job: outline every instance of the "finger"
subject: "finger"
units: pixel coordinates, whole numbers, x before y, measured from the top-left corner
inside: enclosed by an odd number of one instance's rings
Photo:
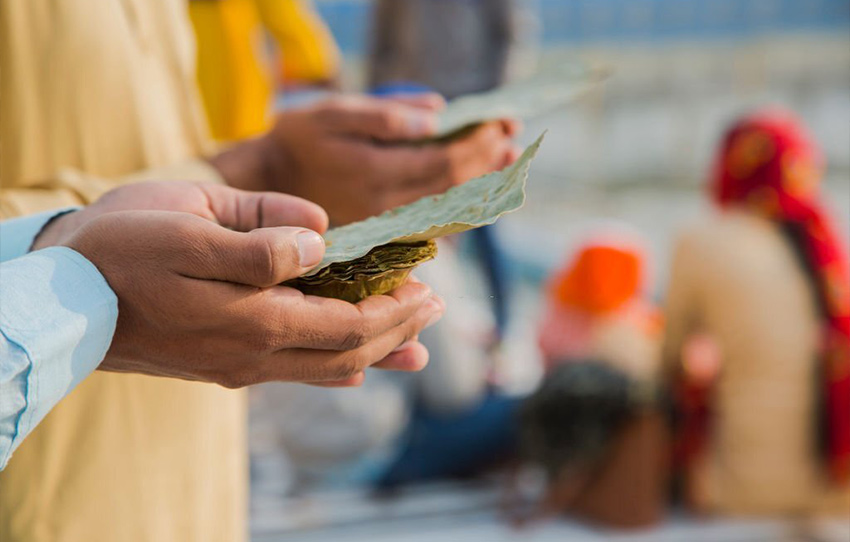
[[[512,145],[510,138],[505,135],[500,122],[496,121],[482,124],[463,137],[444,143],[428,145],[419,149],[414,148],[410,151],[421,151],[418,157],[407,157],[407,163],[418,166],[419,175],[410,174],[407,184],[408,188],[424,185],[437,184],[453,186],[493,171],[500,166],[507,151]],[[440,177],[440,181],[435,181],[434,176]]]
[[[383,97],[384,100],[390,100],[402,104],[435,112],[445,109],[446,105],[445,99],[439,93],[427,92],[412,94],[408,93],[402,94],[390,94]]]
[[[446,143],[446,149],[450,156],[450,172],[453,176],[452,180],[453,184],[461,184],[472,178],[492,172],[500,167],[513,144],[510,138],[505,132],[501,121],[486,122],[466,136]]]
[[[267,288],[304,274],[321,261],[325,248],[323,239],[318,233],[302,228],[283,227],[258,229],[247,233],[231,231],[206,221],[177,234],[183,238],[182,247],[184,254],[177,271],[188,277],[199,279],[224,281],[263,288]]]
[[[511,145],[505,153],[503,162],[499,169],[503,169],[511,165],[518,160],[522,153],[522,149],[515,145]]]
[[[371,296],[354,305],[340,300],[304,295],[294,289],[283,287],[270,289],[262,298],[256,300],[254,305],[245,309],[264,316],[261,326],[267,336],[275,337],[281,348],[307,348],[338,351],[352,350],[358,348],[391,329],[407,321],[427,302],[432,298],[430,289],[426,284],[417,283],[404,285],[385,295]],[[442,312],[444,308],[440,305],[436,308]],[[434,302],[441,304],[439,299],[435,297]]]
[[[199,182],[198,186],[208,199],[209,206],[219,223],[225,227],[244,232],[263,227],[292,226],[300,226],[323,234],[328,227],[328,216],[320,206],[298,197],[270,192],[249,192],[225,186]]]
[[[329,388],[334,388],[357,387],[361,386],[365,380],[365,372],[361,372],[347,379],[322,382],[306,382],[305,384],[313,386]]]
[[[423,329],[437,321],[442,315],[441,305],[437,302],[424,304],[410,319],[370,341],[357,349],[341,352],[306,349],[289,349],[273,354],[266,358],[259,369],[260,379],[264,381],[286,379],[304,382],[344,381],[356,376],[366,369],[390,356],[397,348],[418,335]]]
[[[433,111],[401,103],[397,100],[387,100],[365,96],[357,96],[338,99],[324,110],[324,118],[329,130],[342,135],[369,137],[384,141],[404,141],[421,139],[432,135],[436,132],[437,120]]]
[[[282,286],[259,290],[227,282],[204,280],[187,280],[184,289],[187,298],[191,298],[194,313],[203,316],[204,324],[219,331],[219,335],[248,344],[255,344],[254,350],[274,352],[289,348],[317,349],[333,351],[342,351],[355,349],[412,317],[429,299],[437,304],[436,311],[443,312],[445,308],[443,301],[435,296],[431,296],[429,287],[421,283],[406,284],[383,296],[372,296],[356,305],[336,299],[307,296],[295,289]]]
[[[405,343],[399,347],[382,360],[371,366],[374,368],[388,370],[411,372],[416,372],[424,369],[428,362],[429,358],[429,354],[427,348],[421,343],[414,339]]]
[[[394,147],[373,150],[381,159],[374,162],[382,164],[383,175],[394,180],[385,192],[383,206],[389,208],[409,203],[423,197],[444,192],[449,188],[504,167],[511,157],[512,141],[504,133],[499,121],[483,124],[464,137],[447,143],[433,144],[417,147]]]

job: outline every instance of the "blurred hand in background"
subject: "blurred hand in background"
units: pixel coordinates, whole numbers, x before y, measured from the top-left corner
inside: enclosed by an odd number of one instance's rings
[[[342,224],[362,219],[431,194],[437,194],[473,178],[507,166],[520,155],[512,140],[519,130],[519,123],[508,120],[488,122],[469,130],[458,137],[443,141],[424,141],[437,131],[436,113],[443,105],[442,98],[433,93],[399,98],[382,99],[365,96],[340,96],[303,108],[281,112],[272,130],[263,137],[240,144],[210,160],[232,186],[252,190],[271,190],[285,192],[314,201],[326,209],[334,223]]]

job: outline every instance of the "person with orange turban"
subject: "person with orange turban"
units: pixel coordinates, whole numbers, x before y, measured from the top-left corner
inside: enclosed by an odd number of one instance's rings
[[[686,499],[698,510],[738,514],[847,515],[850,505],[850,281],[846,243],[839,239],[819,189],[823,163],[817,147],[795,116],[780,110],[765,110],[737,120],[722,139],[710,185],[711,196],[719,212],[686,230],[680,237],[673,259],[667,306],[668,327],[664,350],[665,367],[675,383],[673,389],[678,413],[676,455],[682,469]]]
[[[646,527],[662,520],[667,501],[668,439],[663,412],[664,404],[659,377],[662,324],[661,314],[648,298],[646,290],[647,262],[642,240],[624,228],[610,228],[597,232],[580,246],[566,266],[554,274],[547,287],[548,306],[538,338],[546,369],[541,385],[520,409],[520,461],[543,468],[547,475],[547,489],[537,514],[566,513],[600,525],[620,527]]]
[[[661,331],[661,321],[658,310],[646,299],[644,288],[646,269],[645,257],[641,242],[630,235],[610,230],[596,236],[587,242],[578,250],[570,263],[554,275],[548,287],[548,308],[540,331],[539,343],[547,369],[563,360],[594,358],[607,363],[635,377],[652,378],[658,366]]]

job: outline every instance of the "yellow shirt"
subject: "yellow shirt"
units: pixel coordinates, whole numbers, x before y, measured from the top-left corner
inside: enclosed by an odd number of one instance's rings
[[[220,180],[213,170],[198,158],[210,149],[195,84],[194,45],[184,2],[167,0],[1,0],[0,13],[0,216],[7,217],[65,205],[87,203],[115,185],[144,178]],[[246,491],[245,416],[242,394],[210,385],[146,377],[96,372],[68,396],[24,442],[0,476],[0,539],[4,542],[131,542],[137,540],[164,542],[239,541],[245,538]]]
[[[197,41],[198,80],[213,136],[219,140],[227,141],[254,136],[266,130],[269,125],[273,83],[264,40],[266,30],[271,34],[283,56],[283,79],[312,83],[326,81],[335,77],[339,64],[339,54],[331,33],[306,0],[195,0],[188,3]]]

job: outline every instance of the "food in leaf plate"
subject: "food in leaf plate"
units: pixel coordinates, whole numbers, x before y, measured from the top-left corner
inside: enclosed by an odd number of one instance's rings
[[[434,257],[436,252],[435,238],[476,228],[493,223],[501,216],[522,207],[525,200],[525,185],[531,163],[543,138],[543,134],[527,148],[516,162],[503,170],[478,177],[438,195],[424,197],[410,204],[387,211],[380,215],[330,230],[325,234],[326,250],[322,263],[303,276],[285,283],[308,294],[343,299],[354,303],[368,296],[386,293],[401,285],[415,266]]]
[[[324,268],[317,274],[296,279],[293,285],[306,294],[337,298],[354,303],[372,295],[389,292],[402,285],[407,279],[412,269],[418,265],[434,258],[437,252],[437,246],[433,240],[414,243],[393,243],[376,247],[364,256],[351,261],[334,263]]]

